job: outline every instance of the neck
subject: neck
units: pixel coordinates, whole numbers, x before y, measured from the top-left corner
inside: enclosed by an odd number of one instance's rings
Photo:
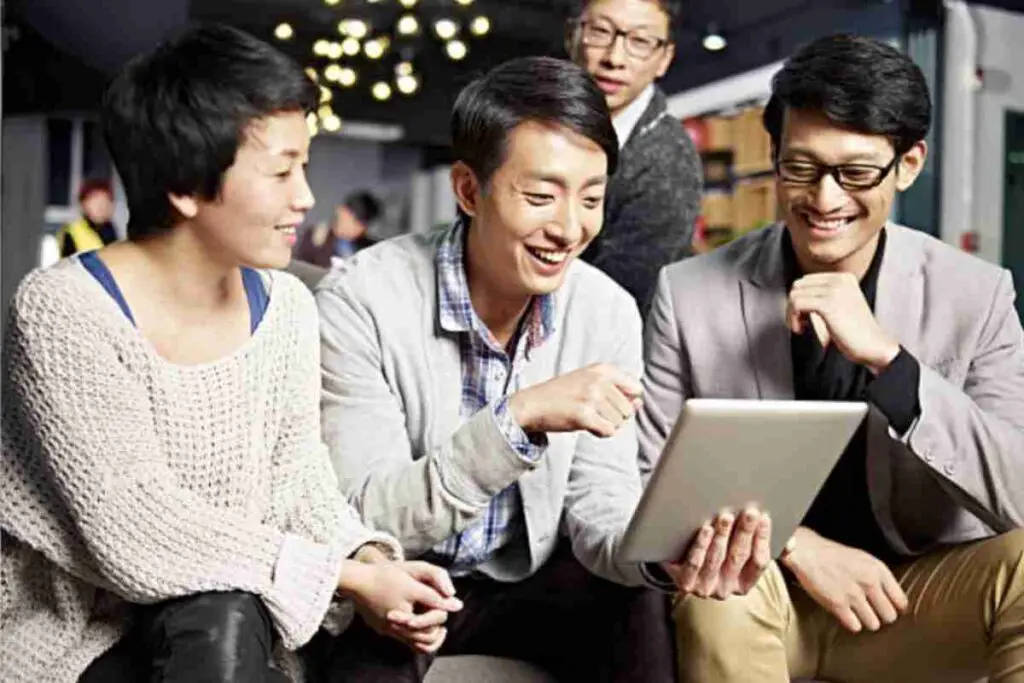
[[[494,279],[495,272],[493,268],[488,268],[484,261],[478,235],[483,231],[470,228],[466,245],[465,266],[471,301],[474,311],[502,347],[507,347],[514,335],[521,319],[532,299],[532,295],[519,293],[512,295],[506,293]]]
[[[640,91],[634,99],[624,104],[616,110],[609,112],[613,121],[618,119],[631,107],[639,100],[641,100],[646,94],[650,85],[648,85]]]
[[[161,289],[174,293],[173,298],[180,303],[194,310],[213,309],[220,307],[242,289],[238,265],[220,261],[211,256],[209,246],[202,243],[186,225],[179,225],[170,231],[133,243],[135,249],[140,253],[149,277],[161,283]]]

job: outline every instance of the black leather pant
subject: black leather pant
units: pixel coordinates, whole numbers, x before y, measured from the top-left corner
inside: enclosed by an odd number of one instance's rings
[[[259,599],[245,592],[200,594],[140,608],[133,628],[118,644],[94,662],[79,679],[79,683],[287,683],[289,679],[269,665],[273,641],[273,628],[265,607]]]

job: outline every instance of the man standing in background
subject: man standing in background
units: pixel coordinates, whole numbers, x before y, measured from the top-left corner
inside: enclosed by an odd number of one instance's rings
[[[582,256],[630,292],[645,316],[654,290],[660,268],[689,254],[695,220],[699,210],[702,187],[701,161],[694,145],[681,123],[668,113],[665,95],[653,82],[665,74],[674,56],[672,25],[679,18],[680,0],[584,0],[581,11],[573,22],[567,48],[574,61],[586,69],[603,92],[612,115],[620,149],[619,167],[606,189],[604,230]]]

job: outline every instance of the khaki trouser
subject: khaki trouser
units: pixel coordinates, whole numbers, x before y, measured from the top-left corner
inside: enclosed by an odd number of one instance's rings
[[[987,675],[991,683],[1024,683],[1024,529],[995,537],[934,552],[893,569],[910,602],[907,612],[894,623],[876,632],[850,633],[794,583],[788,582],[774,563],[748,595],[723,601],[691,597],[678,600],[675,609],[681,683],[788,683],[791,678],[813,678],[838,683],[940,683],[944,681],[967,683]]]

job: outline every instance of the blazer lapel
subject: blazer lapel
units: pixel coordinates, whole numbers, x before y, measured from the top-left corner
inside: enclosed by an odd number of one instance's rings
[[[881,328],[911,353],[918,357],[921,351],[920,323],[922,319],[923,301],[922,252],[905,228],[889,223],[887,227],[886,245],[879,274],[875,304],[875,316]],[[872,407],[867,419],[867,452],[866,463],[869,497],[880,527],[894,549],[903,553],[911,552],[894,526],[891,508],[892,472],[894,457],[899,457],[892,450],[903,448],[890,437],[887,419],[876,409]]]
[[[919,329],[922,318],[923,299],[922,254],[919,246],[905,228],[889,223],[887,227],[886,246],[879,273],[875,306],[875,317],[882,329],[914,355],[921,353]]]
[[[775,224],[747,264],[747,276],[740,280],[742,313],[757,386],[757,395],[762,399],[792,399],[794,395],[790,332],[785,323],[786,297],[785,280],[781,250],[782,224]]]

